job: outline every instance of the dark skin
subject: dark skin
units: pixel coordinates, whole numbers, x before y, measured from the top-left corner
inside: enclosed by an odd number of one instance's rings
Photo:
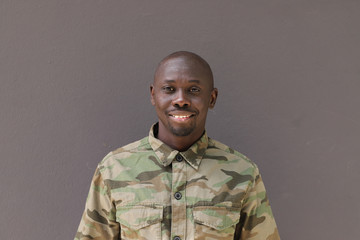
[[[213,82],[211,70],[205,61],[198,56],[188,52],[184,52],[174,56],[167,57],[160,64],[154,78],[154,83],[150,86],[151,98],[151,102],[155,107],[159,121],[158,138],[170,147],[179,151],[185,151],[201,137],[205,130],[207,111],[215,106],[218,90],[213,87]]]

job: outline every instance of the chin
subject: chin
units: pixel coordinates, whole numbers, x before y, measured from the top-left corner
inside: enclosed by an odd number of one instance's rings
[[[192,135],[190,134],[194,132],[194,128],[177,128],[171,127],[171,129],[170,129],[172,133],[176,136],[182,137]]]

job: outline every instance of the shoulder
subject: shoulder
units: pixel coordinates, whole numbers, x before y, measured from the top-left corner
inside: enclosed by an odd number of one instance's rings
[[[141,154],[148,152],[152,150],[150,145],[148,141],[148,137],[144,137],[144,138],[126,145],[118,148],[108,153],[102,160],[99,164],[100,169],[101,168],[106,167],[112,165],[120,160],[132,159]]]
[[[217,157],[219,158],[223,158],[224,160],[236,163],[241,164],[243,168],[250,168],[248,169],[255,173],[258,172],[258,168],[256,164],[246,156],[243,154],[224,144],[216,140],[209,138],[208,149],[208,154],[215,155],[219,156]]]

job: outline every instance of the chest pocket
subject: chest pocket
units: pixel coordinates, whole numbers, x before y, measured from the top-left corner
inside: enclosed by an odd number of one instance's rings
[[[234,239],[235,228],[240,219],[240,208],[233,209],[229,209],[225,207],[205,206],[200,207],[195,207],[193,210],[193,214],[195,226],[195,240],[205,239],[212,240],[217,240],[219,239],[224,240],[230,240]]]
[[[163,206],[131,206],[127,207],[117,207],[116,218],[120,224],[121,230],[121,240],[127,240],[150,239],[161,240],[161,224],[163,217]]]

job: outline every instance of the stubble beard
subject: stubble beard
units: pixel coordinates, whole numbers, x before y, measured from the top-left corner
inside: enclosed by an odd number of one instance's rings
[[[187,127],[181,127],[177,128],[175,127],[170,123],[169,123],[170,131],[176,136],[182,137],[187,136],[189,136],[196,128],[196,124],[194,123]]]

